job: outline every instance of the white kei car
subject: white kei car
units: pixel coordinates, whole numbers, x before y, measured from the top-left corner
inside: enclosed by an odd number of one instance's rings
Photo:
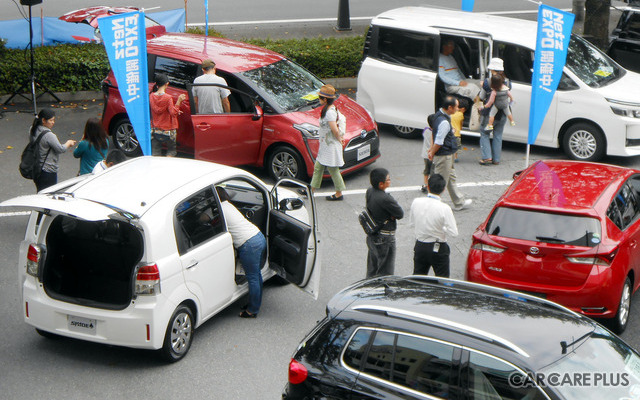
[[[194,329],[248,292],[247,280],[236,268],[238,264],[215,187],[223,186],[231,197],[231,202],[264,233],[268,240],[267,257],[261,272],[265,280],[277,275],[317,296],[320,264],[317,248],[319,237],[316,227],[313,196],[301,200],[294,191],[280,186],[282,182],[309,190],[303,182],[282,179],[271,189],[257,178],[243,170],[207,162],[175,158],[140,157],[113,167],[98,175],[84,175],[58,184],[37,194],[13,198],[0,204],[1,210],[32,210],[19,252],[19,283],[21,290],[24,320],[44,336],[60,335],[100,343],[147,349],[158,349],[168,361],[176,361],[185,356],[191,345]]]

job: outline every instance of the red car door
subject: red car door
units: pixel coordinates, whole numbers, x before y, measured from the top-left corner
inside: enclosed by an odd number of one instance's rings
[[[241,165],[257,165],[262,141],[263,120],[261,107],[257,106],[251,97],[240,91],[230,88],[232,93],[229,97],[231,108],[231,113],[219,114],[197,114],[193,105],[191,118],[195,138],[194,153],[196,159],[210,161],[232,166]]]

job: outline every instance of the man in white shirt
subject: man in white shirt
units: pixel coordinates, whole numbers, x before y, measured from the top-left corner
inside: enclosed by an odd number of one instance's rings
[[[446,182],[440,174],[430,174],[428,181],[429,194],[425,197],[416,198],[411,205],[410,218],[410,223],[414,228],[416,239],[414,250],[414,269],[413,274],[420,275],[428,275],[429,271],[433,266],[435,275],[441,277],[450,277],[450,271],[449,262],[450,250],[446,237],[456,237],[458,233],[456,222],[450,206],[441,201],[440,194],[445,190]]]
[[[230,105],[228,97],[231,93],[228,89],[217,86],[197,86],[197,84],[218,84],[228,86],[224,78],[216,75],[216,71],[215,62],[210,59],[205,59],[202,63],[203,74],[194,80],[193,92],[197,109],[199,114],[230,113]]]

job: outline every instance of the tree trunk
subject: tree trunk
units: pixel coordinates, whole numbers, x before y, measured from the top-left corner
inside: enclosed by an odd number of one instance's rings
[[[609,39],[609,21],[611,0],[586,0],[585,5],[584,37],[601,49],[605,50],[607,48]]]

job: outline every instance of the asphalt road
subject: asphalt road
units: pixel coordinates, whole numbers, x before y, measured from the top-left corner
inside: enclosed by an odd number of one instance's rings
[[[317,201],[321,242],[322,274],[319,300],[314,300],[291,286],[266,285],[262,311],[256,320],[237,319],[238,307],[233,307],[213,318],[196,331],[195,340],[188,356],[178,364],[168,365],[158,361],[153,352],[106,346],[69,339],[50,340],[41,337],[23,321],[17,279],[17,248],[27,220],[27,216],[4,216],[0,217],[0,331],[3,342],[0,353],[0,399],[114,399],[147,397],[161,399],[184,397],[207,399],[278,399],[287,378],[288,362],[298,343],[324,314],[326,302],[343,287],[364,277],[366,265],[366,243],[356,216],[364,204],[364,191],[368,186],[368,174],[372,167],[385,167],[391,171],[392,194],[407,211],[412,200],[421,194],[418,188],[422,180],[421,141],[399,139],[383,129],[381,133],[382,156],[374,165],[346,178],[347,191],[343,202],[328,202],[321,198]],[[525,145],[505,143],[501,166],[480,167],[477,162],[480,156],[476,138],[465,138],[457,169],[462,191],[474,199],[473,208],[455,213],[461,235],[452,241],[452,277],[462,278],[471,234],[509,183],[513,172],[524,167]],[[19,155],[26,142],[26,131],[33,117],[28,113],[9,112],[0,121],[0,188],[0,201],[17,195],[35,193],[33,183],[22,178],[17,171]],[[71,138],[78,140],[87,117],[99,115],[102,109],[100,99],[59,109],[54,131],[62,141]],[[402,275],[411,274],[413,237],[405,218],[398,223],[396,273]],[[636,348],[640,348],[639,295],[632,305],[630,326],[623,337]],[[61,180],[76,175],[79,163],[69,154],[61,155]],[[530,160],[565,157],[559,150],[533,148]],[[608,163],[640,168],[640,158],[606,158]],[[324,183],[318,198],[330,193],[332,187],[330,181]],[[260,178],[269,180],[261,170],[253,170]]]

